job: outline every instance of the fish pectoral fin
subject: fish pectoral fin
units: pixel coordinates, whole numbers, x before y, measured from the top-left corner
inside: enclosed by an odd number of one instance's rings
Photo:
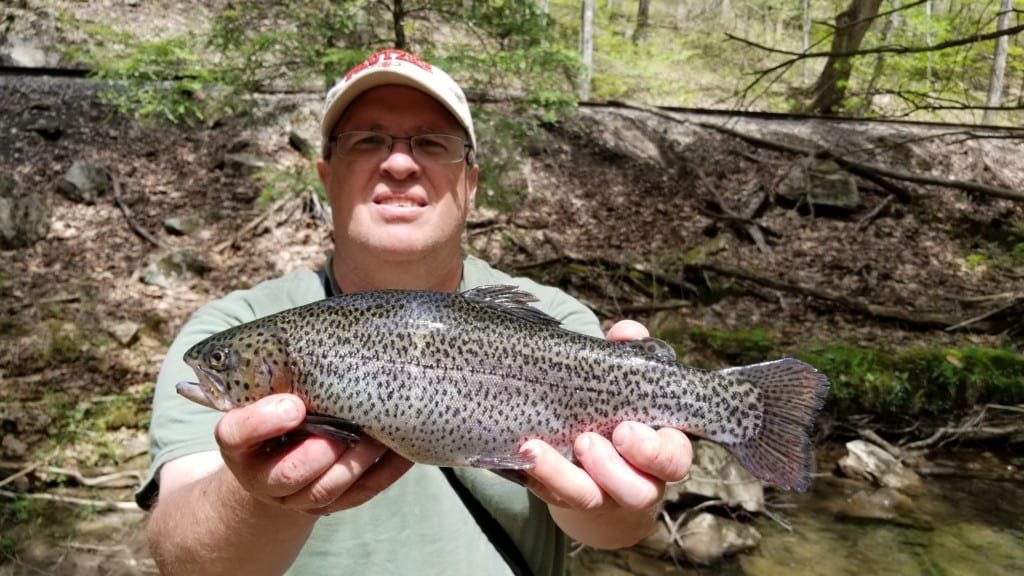
[[[470,458],[469,463],[471,466],[488,469],[499,476],[523,486],[525,486],[528,478],[524,470],[534,466],[534,461],[519,454],[500,454],[498,455],[487,455]]]
[[[346,419],[317,414],[307,414],[303,422],[296,428],[295,432],[321,436],[344,443],[352,444],[359,440],[361,428],[357,423]]]
[[[491,469],[491,472],[505,479],[520,485],[521,486],[527,486],[528,476],[523,470],[517,469]]]

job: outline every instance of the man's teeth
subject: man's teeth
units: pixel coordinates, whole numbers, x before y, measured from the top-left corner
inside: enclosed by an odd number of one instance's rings
[[[409,199],[403,198],[389,198],[379,203],[390,206],[403,207],[415,207],[419,204]]]

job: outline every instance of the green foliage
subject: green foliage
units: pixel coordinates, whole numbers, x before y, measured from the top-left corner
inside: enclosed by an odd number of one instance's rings
[[[864,349],[859,347],[830,345],[814,347],[795,356],[810,363],[829,376],[832,383],[829,401],[832,408],[842,413],[870,412],[884,415],[929,416],[941,415],[982,403],[1018,404],[1024,400],[1024,358],[1009,349],[970,346],[957,349],[911,349],[900,352]]]
[[[62,451],[75,444],[85,444],[89,449],[79,450],[79,458],[85,458],[87,464],[93,466],[119,464],[123,446],[109,440],[104,433],[124,428],[142,428],[148,425],[151,412],[152,385],[129,392],[94,400],[56,388],[45,391],[41,403],[41,410],[51,418],[48,433],[55,447]]]
[[[273,166],[261,170],[257,176],[262,185],[261,191],[255,205],[261,210],[266,209],[275,202],[283,198],[295,197],[327,200],[316,169],[315,160],[304,160],[301,162],[285,168]]]
[[[25,498],[15,498],[5,505],[0,513],[0,517],[7,521],[14,523],[24,523],[43,514],[45,506],[42,502]]]
[[[709,330],[698,328],[690,331],[688,335],[690,340],[697,346],[704,346],[727,363],[731,365],[744,365],[762,362],[772,357],[775,350],[775,345],[771,337],[766,331],[759,329],[750,329],[735,331],[729,331]]]
[[[362,3],[354,1],[299,0],[292,2],[247,2],[231,5],[217,14],[213,22],[208,45],[219,57],[218,75],[222,82],[237,92],[265,90],[273,86],[284,88],[304,86],[315,80],[322,87],[329,86],[337,76],[364,58],[367,45],[351,44],[352,36],[367,19],[360,16]]]
[[[482,147],[478,159],[481,165],[476,200],[478,205],[505,213],[515,211],[528,199],[529,192],[526,188],[526,183],[512,177],[519,174],[523,158],[535,154],[538,148],[542,148],[546,132],[539,127],[545,113],[541,112],[532,117],[514,117],[482,110],[475,114],[475,127]]]
[[[103,27],[91,27],[92,32],[107,42],[99,42],[88,50],[78,54],[79,58],[94,66],[94,77],[113,82],[113,86],[101,92],[101,96],[123,113],[129,113],[143,119],[162,119],[174,123],[189,123],[204,118],[206,107],[197,95],[214,80],[209,71],[202,66],[194,40],[189,37],[136,41],[122,33],[117,33]]]
[[[496,89],[525,93],[520,103],[524,108],[542,112],[549,121],[560,116],[565,110],[575,105],[575,81],[579,71],[579,62],[574,42],[566,42],[566,29],[533,1],[519,2],[503,0],[477,1],[466,11],[461,0],[434,3],[454,23],[468,28],[464,39],[447,44],[442,48],[425,51],[427,58],[450,71],[457,77],[465,79],[464,86],[470,89]]]

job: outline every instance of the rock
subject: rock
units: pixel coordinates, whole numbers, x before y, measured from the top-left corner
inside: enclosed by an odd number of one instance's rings
[[[307,158],[313,158],[315,153],[313,145],[309,140],[300,134],[294,131],[290,131],[288,135],[288,142],[291,147],[303,156]]]
[[[11,250],[30,246],[45,238],[50,229],[51,209],[42,199],[36,196],[23,195],[15,181],[6,177],[0,176],[0,249]]]
[[[63,133],[63,129],[59,122],[56,118],[39,116],[32,118],[23,126],[23,130],[36,133],[46,140],[52,141],[58,139]]]
[[[138,338],[141,325],[137,323],[127,320],[122,321],[111,321],[104,324],[103,328],[109,334],[121,345],[125,347],[131,346]]]
[[[4,458],[8,460],[23,460],[28,454],[29,450],[28,445],[13,434],[5,434],[0,445]]]
[[[759,512],[764,510],[764,491],[762,483],[751,475],[722,447],[710,441],[700,440],[693,442],[694,456],[689,475],[683,481],[669,485],[666,490],[665,501],[676,502],[686,495],[698,495],[708,499],[721,500],[725,506],[742,508],[750,512]]]
[[[166,218],[163,222],[163,226],[168,233],[177,236],[186,236],[191,234],[200,229],[204,224],[203,220],[199,216],[191,215],[175,216]]]
[[[714,565],[727,556],[755,548],[760,541],[761,535],[754,527],[729,519],[724,518],[705,512],[698,515],[679,529],[677,545],[687,558],[696,563],[704,565]]]
[[[878,446],[863,440],[855,440],[845,444],[849,453],[839,460],[839,467],[846,476],[873,482],[880,486],[895,488],[910,493],[918,493],[921,488],[921,481],[919,476],[911,470],[906,468],[900,461]]]
[[[142,275],[141,282],[167,289],[180,282],[192,280],[203,276],[213,268],[211,266],[187,251],[179,250],[166,255],[146,268]]]
[[[70,200],[89,205],[94,204],[99,197],[104,195],[111,189],[111,180],[108,172],[104,167],[76,160],[58,185],[57,191]]]
[[[237,153],[230,153],[225,155],[223,165],[225,171],[238,176],[248,177],[257,173],[266,166],[266,161],[255,155],[248,153],[241,152]]]
[[[787,175],[778,186],[777,194],[795,203],[805,201],[813,206],[822,206],[847,211],[855,211],[861,207],[859,192],[853,176],[844,170],[832,160],[823,160],[815,158],[803,158],[795,163]]]
[[[854,494],[843,503],[836,511],[836,515],[841,518],[882,521],[902,525],[930,529],[932,524],[917,512],[912,500],[908,496],[893,488],[884,487],[874,490],[863,490]]]

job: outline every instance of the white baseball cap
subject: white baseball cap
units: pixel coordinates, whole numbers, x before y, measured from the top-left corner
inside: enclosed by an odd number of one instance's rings
[[[368,89],[383,85],[397,84],[412,87],[431,95],[449,110],[465,129],[472,146],[476,149],[476,141],[470,109],[463,91],[447,73],[412,54],[399,49],[383,49],[369,56],[365,61],[349,70],[327,93],[321,125],[322,140],[325,144],[330,138],[332,130],[342,113],[353,100]]]

